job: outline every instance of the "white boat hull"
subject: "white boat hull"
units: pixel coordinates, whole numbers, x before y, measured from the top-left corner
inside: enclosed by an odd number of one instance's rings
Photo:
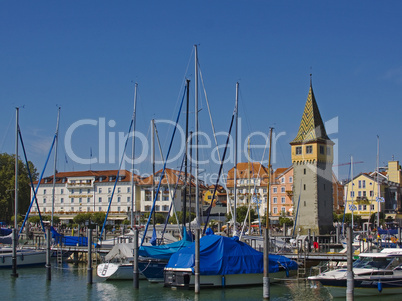
[[[97,266],[97,275],[101,278],[103,278],[107,280],[133,280],[133,264],[131,263],[126,264],[112,263],[102,263]],[[145,277],[140,273],[139,279],[145,279]]]
[[[17,267],[23,267],[39,265],[43,264],[44,266],[46,263],[46,251],[36,250],[24,249],[20,249],[18,250],[17,251]],[[12,252],[6,252],[0,254],[0,268],[11,268],[12,266]]]

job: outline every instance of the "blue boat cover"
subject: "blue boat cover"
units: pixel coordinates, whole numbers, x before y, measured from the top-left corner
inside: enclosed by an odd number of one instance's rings
[[[65,236],[60,234],[52,227],[51,226],[52,237],[55,241],[56,244],[62,244],[65,246],[88,246],[88,239],[89,238],[80,236],[81,237],[71,236]]]
[[[263,273],[263,253],[256,250],[245,243],[240,241],[238,237],[231,238],[210,234],[200,238],[200,275],[219,275],[238,274]],[[191,268],[194,274],[195,256],[195,243],[194,243],[172,255],[165,268]],[[281,266],[287,270],[296,270],[298,266],[296,262],[285,257],[285,256],[269,254],[269,273],[273,273],[278,272]]]
[[[150,258],[169,260],[172,254],[173,254],[186,247],[192,243],[191,236],[190,238],[187,234],[185,230],[184,232],[184,236],[182,240],[169,244],[154,246],[140,246],[139,249],[139,255],[145,257],[152,257]]]

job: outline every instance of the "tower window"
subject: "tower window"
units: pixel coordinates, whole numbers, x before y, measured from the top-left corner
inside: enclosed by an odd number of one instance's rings
[[[304,190],[306,190],[306,184],[304,184],[303,187]]]
[[[320,154],[324,154],[324,146],[320,146]]]
[[[296,155],[301,155],[302,153],[302,148],[303,147],[299,146],[297,147],[296,148]]]
[[[306,169],[304,167],[304,174],[306,174]]]
[[[306,154],[310,154],[314,151],[312,151],[312,146],[311,145],[307,145],[306,148]]]

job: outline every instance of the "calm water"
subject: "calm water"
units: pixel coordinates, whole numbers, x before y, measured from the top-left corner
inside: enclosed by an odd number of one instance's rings
[[[207,301],[214,300],[262,300],[263,287],[215,289],[202,289],[199,295],[195,295],[193,291],[185,290],[174,290],[164,287],[160,284],[152,284],[145,280],[140,280],[140,286],[138,290],[133,289],[131,281],[104,281],[98,278],[94,269],[93,285],[87,285],[87,273],[85,265],[77,266],[65,264],[62,269],[58,269],[52,264],[52,281],[46,281],[46,271],[43,267],[18,269],[19,277],[15,279],[10,276],[11,270],[0,269],[0,300],[55,300],[59,301],[66,300],[102,300],[106,301],[113,300],[123,301],[128,300],[203,300]],[[300,301],[327,300],[333,300],[325,288],[312,288],[309,283],[303,282],[290,281],[284,284],[271,285],[271,300],[281,301],[290,300]],[[358,299],[354,300],[377,300],[400,300],[402,296],[379,296],[381,297]]]

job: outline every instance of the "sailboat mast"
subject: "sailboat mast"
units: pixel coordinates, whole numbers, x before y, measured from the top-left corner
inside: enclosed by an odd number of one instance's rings
[[[55,143],[54,162],[54,173],[53,178],[52,197],[52,204],[51,223],[52,228],[54,224],[54,216],[55,196],[55,189],[56,175],[57,169],[56,171],[57,159],[58,139],[59,126],[60,116],[60,107],[58,107],[58,111],[57,122],[55,137]]]
[[[135,135],[136,115],[137,95],[137,93],[138,83],[135,83],[134,99],[133,120],[133,124],[132,145],[132,154],[131,158],[132,162],[131,167],[131,212],[130,221],[131,219],[130,225],[132,229],[135,224],[134,215],[134,206],[136,206],[136,203],[134,199],[135,198],[134,173],[134,169],[135,149]]]
[[[187,90],[186,109],[186,123],[185,144],[185,175],[184,188],[183,209],[182,211],[183,215],[183,231],[185,231],[186,222],[187,198],[188,175],[187,173],[188,155],[187,157],[188,149],[188,124],[189,118],[188,120],[189,110],[189,89],[190,81],[188,78],[186,81]],[[184,237],[184,233],[183,232],[182,237]]]
[[[196,192],[196,197],[195,201],[196,205],[196,215],[197,227],[198,229],[200,225],[200,221],[198,220],[200,216],[199,207],[199,182],[198,178],[199,166],[199,161],[198,136],[199,132],[198,113],[198,60],[197,45],[194,45],[195,49],[195,121],[196,153],[196,163],[195,170]]]
[[[236,85],[236,89],[235,118],[235,134],[234,165],[234,200],[233,221],[233,234],[235,237],[237,231],[236,226],[236,219],[237,215],[236,211],[237,203],[237,165],[238,153],[237,155],[238,149],[238,98],[239,84],[237,81]]]
[[[271,126],[270,130],[269,145],[269,150],[268,169],[268,180],[267,191],[267,195],[266,222],[266,228],[268,232],[269,230],[269,215],[271,203],[270,202],[270,194],[271,174],[271,170],[272,168],[271,163],[271,159],[272,141],[272,135],[273,129]],[[297,216],[294,218],[297,219]]]
[[[155,140],[154,135],[155,131],[154,124],[154,119],[152,119],[151,122],[151,149],[152,147],[151,154],[152,168],[153,172],[152,181],[152,200],[156,199],[155,198]],[[157,210],[154,210],[153,215],[153,226],[155,229],[155,218],[156,216],[155,211]]]
[[[15,209],[14,216],[14,228],[12,234],[12,272],[11,276],[16,277],[18,277],[17,268],[17,255],[18,233],[18,223],[17,219],[18,213],[18,145],[19,123],[19,109],[17,106],[16,111],[16,133],[15,156],[15,198],[14,211]]]
[[[18,229],[17,214],[18,216],[18,143],[19,123],[19,109],[17,106],[16,111],[16,135],[15,154],[15,195],[14,214],[14,228],[16,232]]]
[[[354,223],[354,185],[353,168],[353,156],[351,156],[351,171],[352,187],[351,203],[352,219],[351,223],[352,227],[352,231],[353,233]]]
[[[380,207],[381,203],[380,201],[381,195],[380,191],[379,178],[379,137],[377,134],[377,232],[380,225],[380,211],[381,211]]]

